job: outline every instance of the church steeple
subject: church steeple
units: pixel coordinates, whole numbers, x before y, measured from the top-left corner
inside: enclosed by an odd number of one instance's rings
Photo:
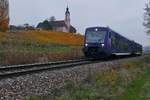
[[[66,22],[68,20],[70,20],[70,16],[69,7],[67,6],[65,14],[65,18]]]
[[[69,29],[70,29],[70,25],[71,27],[70,22],[70,14],[69,7],[67,6],[65,14],[65,22],[68,28]]]
[[[66,9],[66,15],[67,13],[70,14],[68,5]]]

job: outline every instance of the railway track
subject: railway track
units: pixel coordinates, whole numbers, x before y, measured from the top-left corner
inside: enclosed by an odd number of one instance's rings
[[[34,73],[40,72],[48,70],[50,71],[51,70],[57,70],[65,68],[73,67],[75,66],[89,64],[94,63],[107,61],[111,61],[121,59],[125,59],[133,56],[128,56],[130,57],[114,58],[102,60],[98,61],[100,60],[90,59],[83,59],[75,60],[61,61],[53,62],[43,63],[39,63],[29,64],[21,65],[5,66],[0,66],[0,80],[5,78],[9,78],[23,75]]]
[[[81,59],[79,60],[75,60],[61,61],[55,62],[41,63],[29,64],[21,65],[5,66],[1,66],[0,69],[0,79],[8,78],[13,77],[24,75],[34,73],[40,72],[48,70],[54,70],[58,69],[57,70],[70,67],[81,65],[93,63],[91,60],[93,59]]]

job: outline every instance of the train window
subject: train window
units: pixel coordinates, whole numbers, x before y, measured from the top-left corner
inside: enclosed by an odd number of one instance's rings
[[[113,47],[116,47],[116,36],[112,34],[111,36],[112,44]]]
[[[127,41],[126,41],[121,37],[117,35],[113,35],[112,33],[111,37],[112,43],[112,47],[115,48],[119,49],[120,50],[124,50],[122,51],[127,50],[128,50],[129,46]]]
[[[106,31],[87,31],[86,34],[86,42],[93,43],[104,43],[106,33],[108,32]]]
[[[109,38],[111,38],[111,32],[109,32]]]
[[[116,40],[115,40],[117,47],[119,43],[119,39],[121,39],[117,36],[115,36]]]
[[[125,51],[126,49],[127,51],[129,47],[128,42],[129,41],[127,41],[122,38],[121,38],[117,41],[120,41],[118,43],[118,47],[119,49]]]

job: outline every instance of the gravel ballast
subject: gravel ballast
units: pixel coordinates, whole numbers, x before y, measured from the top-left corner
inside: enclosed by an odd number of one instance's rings
[[[48,95],[52,93],[52,92],[61,88],[65,86],[65,82],[67,81],[71,81],[77,83],[77,84],[86,79],[89,75],[90,74],[101,71],[106,70],[113,68],[120,68],[122,63],[123,63],[134,60],[141,60],[146,59],[147,56],[143,56],[139,57],[129,58],[118,60],[101,62],[99,63],[85,65],[72,67],[73,68],[60,69],[62,70],[46,71],[44,72],[27,75],[4,79],[0,80],[0,100],[22,100],[26,97],[31,96],[39,96]]]

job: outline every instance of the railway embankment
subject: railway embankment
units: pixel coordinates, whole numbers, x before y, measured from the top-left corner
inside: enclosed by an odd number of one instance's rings
[[[125,96],[129,88],[123,89],[122,87],[128,86],[128,83],[137,78],[137,75],[144,75],[146,74],[142,74],[147,70],[149,70],[150,66],[149,67],[150,56],[146,55],[139,57],[127,58],[118,60],[108,61],[104,61],[97,63],[79,66],[64,69],[51,71],[44,71],[44,72],[27,75],[15,77],[13,78],[1,79],[0,82],[0,99],[3,100],[20,100],[24,99],[31,100],[42,100],[40,99],[44,98],[47,100],[51,99],[56,100],[59,98],[59,100],[67,100],[72,99],[69,97],[80,98],[94,98],[99,100],[100,98],[107,99],[112,98],[118,96],[124,96],[122,95],[124,92]],[[132,77],[132,73],[137,73],[135,74]],[[116,91],[114,94],[112,92]],[[127,71],[130,70],[131,68],[131,71]],[[111,87],[116,87],[114,88]]]

